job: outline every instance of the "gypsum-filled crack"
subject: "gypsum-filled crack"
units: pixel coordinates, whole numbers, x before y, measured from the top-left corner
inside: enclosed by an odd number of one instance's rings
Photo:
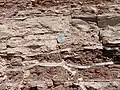
[[[68,71],[74,76],[76,74],[76,71],[73,70],[71,70],[71,68],[74,68],[74,69],[88,69],[92,67],[105,66],[105,65],[113,65],[114,63],[113,61],[110,61],[111,62],[95,63],[91,65],[88,65],[88,66],[79,66],[79,65],[67,64],[67,62],[64,61],[64,60],[61,62],[60,63],[49,63],[49,62],[43,62],[43,63],[41,63],[39,61],[36,60],[35,62],[34,61],[31,61],[31,62],[30,61],[26,61],[22,63],[24,67],[24,65],[26,70],[30,69],[36,66],[41,66],[41,67],[62,67]],[[27,63],[28,65],[26,66]],[[35,63],[36,62],[36,63]],[[28,63],[29,63],[29,64]],[[31,64],[30,64],[31,63]]]

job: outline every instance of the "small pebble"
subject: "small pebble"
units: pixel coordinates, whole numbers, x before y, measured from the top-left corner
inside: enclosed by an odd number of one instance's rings
[[[65,37],[64,34],[60,34],[57,38],[57,42],[59,43],[63,43],[65,41]]]

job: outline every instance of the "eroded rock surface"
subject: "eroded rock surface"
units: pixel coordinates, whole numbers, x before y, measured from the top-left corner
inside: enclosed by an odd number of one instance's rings
[[[82,0],[69,1],[69,0],[36,0],[20,0],[22,1],[14,0],[4,0],[0,2],[0,63],[0,90],[101,90],[105,90],[111,88],[119,90],[120,80],[119,82],[120,74],[119,58],[120,30],[120,22],[119,1],[97,0],[92,1]],[[105,65],[110,62],[110,64]]]

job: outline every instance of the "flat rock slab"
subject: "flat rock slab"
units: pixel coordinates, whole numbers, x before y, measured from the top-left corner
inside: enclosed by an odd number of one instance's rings
[[[7,26],[5,25],[0,25],[0,39],[4,38],[9,37],[12,35],[9,31]]]
[[[103,27],[105,27],[109,25],[112,26],[114,26],[120,23],[120,14],[102,14],[104,15],[100,15],[96,16],[98,17],[98,26],[102,28]]]
[[[81,19],[85,21],[87,21],[96,22],[97,20],[97,15],[72,15],[72,19]]]

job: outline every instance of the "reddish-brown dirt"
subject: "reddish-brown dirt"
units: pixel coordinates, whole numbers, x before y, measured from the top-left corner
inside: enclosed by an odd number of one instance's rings
[[[120,20],[120,1],[116,0],[112,1],[113,0],[0,0],[0,90],[120,90],[120,79],[119,46],[119,36]],[[103,63],[106,62],[115,62],[111,65],[105,65],[95,66],[95,63]],[[80,69],[79,66],[88,66],[92,66],[89,68]]]

